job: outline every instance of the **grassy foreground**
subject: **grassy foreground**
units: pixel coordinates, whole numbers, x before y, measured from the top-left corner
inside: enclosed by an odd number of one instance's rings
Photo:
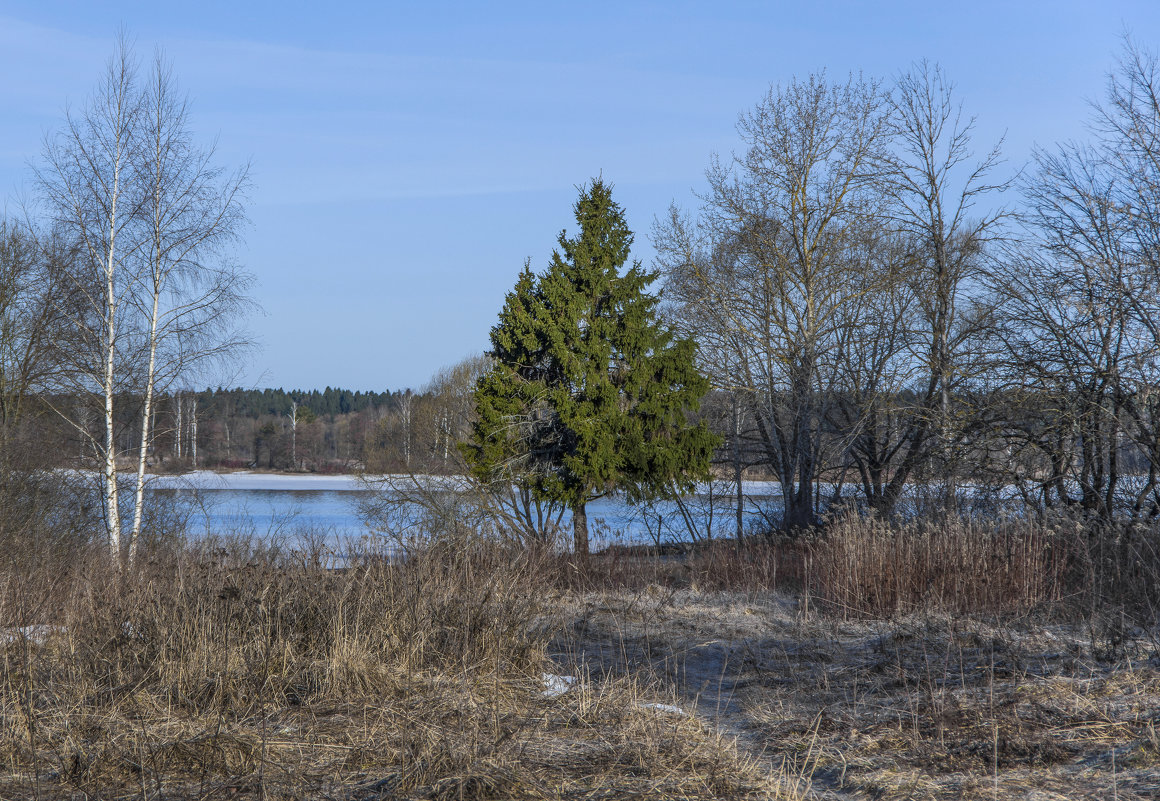
[[[1,588],[5,629],[0,680],[0,798],[429,798],[433,799],[638,797],[649,798],[771,797],[778,792],[767,772],[701,720],[649,708],[641,702],[671,700],[665,690],[629,677],[582,682],[557,698],[545,693],[543,674],[559,672],[546,653],[560,597],[549,582],[551,567],[533,555],[482,547],[436,550],[398,566],[370,558],[341,571],[315,561],[286,559],[236,546],[154,556],[131,575],[118,577],[96,553],[40,575],[7,576]]]
[[[97,550],[13,563],[0,576],[0,798],[155,799],[264,798],[386,799],[723,798],[1154,798],[1160,796],[1160,652],[1148,585],[1121,574],[1122,604],[1095,607],[1096,557],[1081,558],[1043,530],[902,532],[862,522],[837,526],[824,541],[734,551],[731,544],[676,558],[616,551],[579,565],[559,557],[477,543],[433,549],[397,565],[367,554],[340,570],[307,553],[274,552],[240,543],[150,553],[131,573],[117,574]]]

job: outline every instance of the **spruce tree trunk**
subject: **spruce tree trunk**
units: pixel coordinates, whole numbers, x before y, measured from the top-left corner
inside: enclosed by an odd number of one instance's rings
[[[588,522],[587,523],[586,504],[582,502],[572,508],[574,536],[574,549],[577,556],[583,557],[587,557],[589,553]]]

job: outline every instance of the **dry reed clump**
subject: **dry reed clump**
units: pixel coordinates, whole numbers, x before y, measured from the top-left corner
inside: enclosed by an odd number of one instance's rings
[[[826,611],[841,617],[878,618],[926,610],[972,613],[1019,613],[1079,597],[1083,583],[1094,584],[1095,572],[1078,564],[1075,533],[1027,519],[992,524],[956,519],[928,522],[897,523],[869,517],[843,517],[808,535],[746,542],[740,547],[733,541],[700,544],[681,553],[651,554],[628,548],[610,550],[565,576],[568,590],[634,590],[653,585],[709,591],[760,593],[777,590],[799,594]],[[1089,564],[1107,564],[1107,557],[1091,557]]]
[[[553,670],[546,654],[554,595],[540,555],[477,543],[441,546],[396,563],[366,555],[338,568],[242,543],[218,544],[146,555],[132,571],[117,573],[99,550],[77,554],[53,580],[51,571],[5,575],[0,624],[0,795],[5,798],[450,798],[667,797],[765,796],[767,778],[695,720],[660,716],[635,704],[642,690],[632,679],[586,682],[558,699],[544,696],[541,674]]]
[[[1068,591],[1069,544],[1055,529],[1033,520],[986,523],[953,518],[931,523],[921,521],[898,524],[873,518],[847,517],[834,522],[808,550],[804,568],[806,588],[824,605],[844,616],[875,618],[923,610],[982,613],[1021,612],[1062,600]]]
[[[1119,640],[1136,628],[1154,628],[1160,618],[1160,526],[1154,522],[1109,523],[1074,517],[983,520],[948,517],[902,522],[854,515],[835,519],[807,534],[750,539],[740,545],[731,539],[684,546],[615,546],[579,564],[567,558],[556,562],[555,585],[569,592],[640,590],[652,585],[671,588],[760,594],[775,590],[800,595],[806,603],[841,618],[874,619],[926,611],[971,614],[1022,614],[1037,610],[1059,617],[1088,619],[1108,642],[1108,653],[1114,657]]]
[[[1070,577],[1082,612],[1105,627],[1122,628],[1125,620],[1147,627],[1160,623],[1160,527],[1155,521],[1086,526],[1068,520],[1072,541]],[[1122,633],[1111,632],[1113,639],[1122,639]]]

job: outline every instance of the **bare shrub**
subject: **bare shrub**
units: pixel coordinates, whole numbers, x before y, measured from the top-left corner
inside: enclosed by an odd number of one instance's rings
[[[1073,521],[1070,526],[1071,556],[1071,580],[1079,609],[1094,625],[1115,630],[1130,626],[1154,628],[1160,623],[1160,528],[1153,522],[1103,523],[1085,525]],[[1119,647],[1110,642],[1110,651],[1115,652]],[[1118,636],[1114,633],[1109,636],[1114,640]]]

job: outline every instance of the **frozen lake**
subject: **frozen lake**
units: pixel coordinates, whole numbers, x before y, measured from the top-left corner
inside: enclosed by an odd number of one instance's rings
[[[194,536],[247,534],[260,538],[284,537],[294,539],[305,533],[323,536],[332,546],[373,534],[359,514],[358,503],[367,496],[366,486],[355,476],[288,475],[241,472],[224,474],[202,471],[179,476],[160,476],[153,478],[150,491],[178,498],[191,506],[189,529]],[[658,503],[647,520],[638,511],[614,496],[589,503],[588,513],[594,549],[609,541],[650,543],[660,536],[662,541],[689,540],[683,519],[674,503]],[[689,507],[702,530],[708,523],[707,491],[717,492],[712,511],[711,529],[715,537],[733,535],[735,525],[733,499],[719,496],[724,491],[732,494],[732,486],[702,487],[700,496],[690,499]],[[768,510],[778,487],[773,482],[744,482],[746,501],[744,513],[747,525],[756,525]],[[455,478],[431,478],[451,490],[456,484]],[[562,525],[571,527],[566,514]]]
[[[362,479],[348,475],[321,476],[239,472],[224,474],[202,471],[176,476],[154,476],[149,491],[175,498],[189,514],[186,529],[190,535],[245,535],[266,540],[280,539],[291,544],[302,541],[303,534],[339,552],[345,543],[379,535],[361,517],[358,503],[372,497]],[[617,496],[602,498],[587,505],[591,547],[596,550],[610,543],[689,542],[695,539],[734,537],[735,531],[735,495],[732,482],[698,485],[697,492],[685,499],[684,515],[676,502],[658,502],[645,509],[630,506]],[[744,481],[743,524],[748,534],[768,531],[780,524],[780,486],[774,481]],[[1005,488],[1000,495],[965,484],[957,488],[961,503],[974,506],[970,514],[1018,513],[1023,508],[1013,488]],[[450,493],[465,483],[460,477],[415,477],[426,488]],[[920,491],[911,486],[898,506],[903,515],[920,514],[923,502]],[[571,518],[566,512],[560,522],[564,543],[570,542]],[[837,488],[825,483],[819,488],[824,497],[831,496]],[[857,488],[846,483],[843,497],[857,497]],[[689,527],[696,527],[697,537],[690,536]],[[132,493],[126,492],[122,498],[129,502]]]

